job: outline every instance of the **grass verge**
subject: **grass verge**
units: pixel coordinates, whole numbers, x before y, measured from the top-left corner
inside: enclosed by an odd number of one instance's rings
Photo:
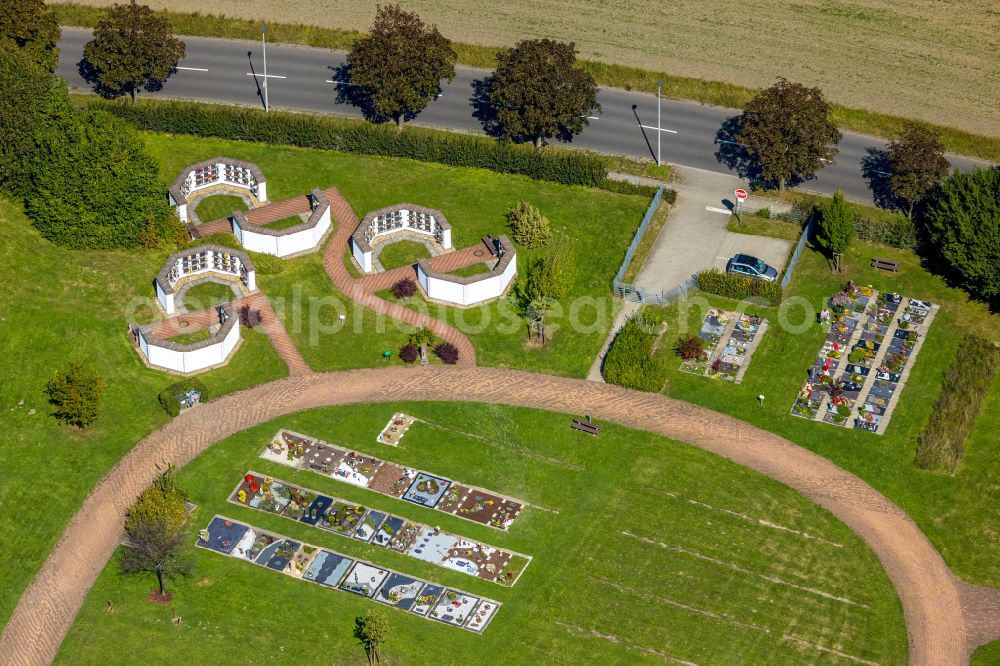
[[[624,283],[634,283],[655,243],[667,222],[670,206],[662,203],[655,212],[645,233],[636,250],[623,278]]]
[[[662,80],[667,97],[732,108],[742,108],[758,91],[752,88],[718,81],[709,81],[627,66],[583,59],[579,65],[593,75],[598,84],[611,87],[655,93],[658,80]],[[158,11],[159,15],[169,18],[176,33],[183,35],[254,40],[260,39],[260,21],[206,14]],[[362,33],[357,31],[332,29],[293,23],[268,23],[268,39],[275,42],[342,50],[349,50]],[[889,138],[898,135],[905,118],[859,109],[855,109],[833,104],[833,121],[842,129]],[[933,125],[941,132],[944,145],[951,152],[1000,162],[1000,137],[984,136],[941,125]],[[69,3],[55,3],[49,5],[58,15],[60,24],[94,28],[104,9]],[[458,55],[458,62],[466,66],[493,69],[496,65],[497,48],[456,42],[452,45]]]

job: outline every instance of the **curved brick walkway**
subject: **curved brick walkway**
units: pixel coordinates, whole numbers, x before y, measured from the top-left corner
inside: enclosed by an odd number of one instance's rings
[[[349,275],[344,264],[344,259],[350,237],[360,222],[348,203],[334,187],[323,192],[330,201],[332,214],[336,222],[336,230],[326,247],[323,258],[325,270],[336,287],[350,299],[376,312],[404,322],[418,328],[428,327],[437,337],[454,345],[459,351],[458,367],[474,367],[476,363],[476,352],[470,340],[457,329],[442,321],[379,298],[365,289],[362,280],[356,280]]]
[[[291,412],[331,405],[409,400],[457,400],[525,406],[576,414],[590,410],[595,417],[687,442],[756,470],[795,489],[827,509],[854,530],[875,552],[890,576],[902,600],[910,641],[910,661],[921,666],[947,666],[968,661],[967,626],[964,616],[959,585],[933,546],[909,517],[872,487],[829,461],[771,433],[718,413],[655,394],[639,393],[604,384],[496,368],[454,368],[433,366],[422,368],[397,367],[292,377],[227,396],[186,412],[139,443],[101,481],[81,507],[18,604],[0,640],[0,654],[6,663],[32,665],[50,662],[90,588],[120,540],[125,509],[169,461],[181,466],[222,438],[259,423]],[[984,627],[974,617],[986,609],[974,604],[968,610],[971,626]]]

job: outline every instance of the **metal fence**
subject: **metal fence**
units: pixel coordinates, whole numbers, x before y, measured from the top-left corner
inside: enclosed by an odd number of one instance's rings
[[[614,293],[624,300],[662,306],[667,306],[679,300],[686,298],[689,292],[698,287],[698,279],[695,275],[679,285],[667,291],[655,291],[616,281],[613,286]]]
[[[627,287],[632,287],[632,285],[624,285],[624,277],[638,247],[653,217],[661,202],[664,190],[664,186],[660,185],[652,199],[651,203],[630,244],[626,251],[624,260],[619,270],[614,279],[614,284],[617,290],[617,285],[622,284]]]
[[[787,289],[792,277],[794,269],[800,257],[804,250],[811,233],[813,225],[814,216],[810,216],[805,226],[798,242],[791,256],[781,282],[781,286],[783,291]]]

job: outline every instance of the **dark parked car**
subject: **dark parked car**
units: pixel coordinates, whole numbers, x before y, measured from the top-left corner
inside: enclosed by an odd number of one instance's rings
[[[763,280],[768,281],[775,281],[779,273],[775,268],[752,256],[743,254],[737,254],[728,261],[726,267],[726,272]]]

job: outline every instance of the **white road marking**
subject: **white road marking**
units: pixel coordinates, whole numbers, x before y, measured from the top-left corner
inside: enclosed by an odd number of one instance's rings
[[[276,75],[272,75],[268,74],[268,75],[254,73],[249,71],[246,75],[264,78],[266,75],[266,78],[287,79],[287,76]]]
[[[732,214],[732,210],[711,206],[706,206],[706,210],[711,212],[715,212],[729,215]]]
[[[197,71],[206,72],[209,70],[206,68],[187,67],[181,66],[176,66],[175,69],[180,70],[193,71]]]
[[[679,133],[675,130],[672,130],[664,128],[660,128],[659,131],[671,133],[675,134]],[[658,128],[650,126],[644,125],[640,125],[640,127],[647,129],[653,130],[657,130]]]

